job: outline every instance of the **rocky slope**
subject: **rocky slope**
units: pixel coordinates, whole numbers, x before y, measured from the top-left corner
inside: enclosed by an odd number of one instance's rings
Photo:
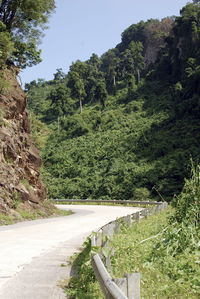
[[[45,213],[47,204],[45,204],[46,200],[46,190],[40,178],[39,168],[40,168],[42,162],[37,149],[32,142],[29,135],[30,131],[28,115],[26,108],[26,97],[17,80],[17,74],[18,70],[12,66],[5,73],[5,78],[9,85],[8,91],[0,92],[0,214],[12,215],[17,217],[21,217],[19,211],[34,211],[39,209]]]

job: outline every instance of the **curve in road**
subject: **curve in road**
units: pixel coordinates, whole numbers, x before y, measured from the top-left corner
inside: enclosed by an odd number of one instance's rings
[[[136,212],[142,208],[116,206],[84,205],[58,205],[62,209],[71,210],[75,213],[69,216],[23,222],[8,226],[0,226],[0,299],[61,299],[66,298],[64,293],[58,285],[64,279],[69,278],[70,269],[69,262],[70,256],[81,247],[86,237],[93,231],[95,231],[105,224],[115,219]]]

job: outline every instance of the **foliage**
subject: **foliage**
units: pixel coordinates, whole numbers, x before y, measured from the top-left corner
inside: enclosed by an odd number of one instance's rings
[[[14,62],[18,67],[23,68],[27,66],[31,66],[40,62],[40,50],[37,50],[36,46],[40,39],[44,26],[47,22],[49,16],[55,7],[53,0],[24,0],[20,1],[16,0],[1,0],[0,5],[0,59],[6,60],[8,58]]]
[[[2,110],[0,110],[0,126],[3,126],[4,124],[3,115],[4,117],[4,111]]]
[[[72,299],[89,299],[96,298],[103,299],[104,297],[102,293],[99,285],[97,281],[96,280],[95,275],[92,268],[91,261],[91,250],[92,252],[91,244],[91,240],[88,238],[84,243],[83,245],[84,247],[83,251],[79,254],[75,254],[74,258],[73,267],[72,267],[75,272],[75,274],[71,279],[69,283],[65,288],[67,296],[67,298]]]
[[[9,32],[6,31],[6,27],[0,20],[0,65],[1,67],[10,56],[14,49],[13,43],[10,35]]]
[[[190,298],[198,298],[200,294],[199,271],[199,253],[200,245],[199,240],[200,236],[199,223],[200,207],[199,203],[200,199],[200,187],[199,183],[200,173],[200,169],[199,165],[195,167],[192,161],[192,175],[191,179],[185,181],[185,184],[183,190],[174,203],[175,207],[176,207],[174,215],[171,216],[168,228],[163,232],[161,237],[157,244],[155,244],[154,250],[152,253],[152,261],[154,261],[167,270],[170,277],[179,283],[182,288],[190,287]],[[175,265],[173,261],[177,261]]]
[[[183,222],[184,221],[189,225],[196,226],[199,230],[200,226],[200,165],[195,166],[192,160],[191,161],[191,169],[192,175],[191,179],[185,179],[185,184],[183,190],[180,195],[176,198],[174,200],[173,204],[174,204],[176,208],[176,212],[173,220],[175,220],[179,223]]]
[[[69,71],[66,75],[60,70],[55,75],[53,80],[46,82],[42,80],[34,81],[26,85],[26,89],[28,97],[28,106],[32,113],[49,128],[50,134],[42,153],[44,163],[43,174],[50,197],[83,198],[103,198],[130,199],[138,197],[159,199],[158,193],[170,202],[174,194],[179,194],[184,184],[184,179],[189,177],[189,160],[192,155],[195,163],[200,158],[199,147],[199,120],[200,112],[199,89],[200,75],[199,44],[200,40],[199,31],[199,17],[200,9],[199,5],[191,3],[182,8],[180,17],[166,18],[162,20],[150,20],[132,25],[122,33],[122,42],[113,49],[109,50],[100,57],[94,54],[85,63],[78,60],[72,64]]]
[[[65,115],[66,114],[70,114],[73,110],[73,106],[74,104],[70,97],[70,89],[66,87],[62,84],[58,85],[57,84],[56,88],[51,91],[48,97],[48,98],[51,102],[51,106],[53,109],[55,114],[60,117]]]
[[[25,220],[31,220],[45,218],[50,217],[63,216],[67,216],[72,214],[72,210],[62,210],[58,209],[53,206],[47,201],[39,208],[34,210],[30,210],[24,209],[22,202],[21,197],[19,193],[14,191],[12,195],[12,207],[15,211],[16,212],[11,215],[7,215],[0,213],[0,225],[8,225],[19,222]]]
[[[9,90],[10,86],[10,83],[8,82],[7,81],[1,73],[0,76],[0,92],[4,92]]]
[[[0,225],[6,225],[13,224],[13,222],[18,221],[18,217],[16,216],[11,216],[5,215],[0,213]]]
[[[199,269],[199,253],[198,248],[194,249],[194,244],[191,240],[192,234],[188,232],[184,234],[168,224],[168,217],[173,215],[174,211],[168,210],[167,215],[165,211],[156,216],[152,216],[143,220],[138,224],[134,224],[129,228],[124,228],[121,235],[116,235],[112,244],[114,247],[114,256],[112,259],[113,272],[115,276],[122,277],[124,273],[140,272],[141,278],[141,296],[145,298],[199,298],[200,291],[199,280],[198,278],[200,274]],[[187,245],[182,252],[177,253],[177,244],[179,238]]]
[[[31,136],[32,140],[37,148],[40,150],[44,149],[46,142],[47,139],[50,134],[50,131],[48,127],[43,123],[39,120],[38,120],[34,114],[29,114],[30,127],[31,131]]]
[[[28,67],[30,67],[39,63],[42,61],[40,57],[41,51],[42,50],[37,50],[36,44],[32,43],[34,42],[26,43],[19,41],[21,40],[16,40],[14,44],[16,50],[13,51],[13,55],[15,62],[16,65],[21,69]]]

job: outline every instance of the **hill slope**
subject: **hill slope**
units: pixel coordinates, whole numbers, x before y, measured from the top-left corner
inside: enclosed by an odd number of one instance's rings
[[[180,193],[184,183],[184,177],[188,177],[190,171],[188,166],[191,155],[195,161],[199,159],[199,137],[200,59],[199,51],[200,39],[199,17],[200,13],[199,4],[190,3],[181,10],[181,16],[176,18],[166,18],[161,21],[151,20],[132,25],[122,33],[122,42],[114,48],[103,54],[100,59],[95,53],[85,62],[77,61],[71,65],[69,73],[65,75],[59,68],[54,76],[54,80],[46,82],[41,81],[34,81],[26,85],[29,108],[37,117],[32,128],[36,143],[42,143],[48,129],[51,133],[43,150],[44,169],[43,173],[50,197],[85,198],[110,198],[123,199],[155,197],[162,196],[169,201],[175,193]]]

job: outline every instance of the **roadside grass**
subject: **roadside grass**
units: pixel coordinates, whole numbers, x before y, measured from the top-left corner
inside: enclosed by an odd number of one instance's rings
[[[140,223],[133,223],[129,228],[124,224],[121,229],[121,233],[115,235],[111,243],[114,253],[111,261],[113,270],[112,277],[123,277],[125,273],[129,273],[140,272],[141,280],[141,299],[167,299],[171,298],[176,299],[195,299],[200,298],[200,289],[198,286],[198,277],[200,277],[200,253],[195,252],[191,253],[187,250],[173,257],[166,252],[159,251],[159,242],[166,242],[163,238],[164,232],[169,229],[171,230],[169,223],[169,218],[173,215],[174,211],[171,207],[156,215],[141,219]],[[72,299],[100,299],[104,298],[98,282],[95,277],[91,264],[91,255],[92,249],[89,237],[84,244],[84,248],[82,252],[73,256],[73,272],[75,268],[75,273],[68,284],[65,287],[67,298]]]
[[[129,227],[124,226],[121,234],[115,235],[112,244],[114,251],[114,255],[112,259],[113,276],[118,277],[123,277],[124,273],[129,273],[140,272],[141,278],[141,298],[148,299],[152,298],[161,299],[173,298],[190,299],[195,299],[200,298],[200,288],[198,288],[196,279],[200,276],[199,262],[200,253],[191,253],[187,250],[173,257],[166,252],[157,252],[159,242],[165,242],[162,232],[169,229],[168,218],[173,214],[173,210],[170,207],[169,209],[146,219],[142,219],[140,223],[135,223]]]
[[[7,216],[9,215],[0,214],[0,225],[9,225],[15,223],[13,222],[17,222],[18,218],[17,216]]]
[[[64,286],[65,291],[68,299],[103,299],[105,298],[101,290],[98,282],[96,279],[93,269],[91,265],[91,253],[92,249],[91,246],[91,242],[89,238],[87,238],[83,245],[83,249],[81,253],[75,253],[72,257],[72,264],[73,262],[71,273],[72,271],[73,275],[69,282]]]
[[[63,210],[50,206],[52,207],[48,207],[46,203],[45,211],[41,206],[41,209],[30,210],[26,210],[18,208],[16,209],[16,213],[11,215],[7,215],[0,213],[0,226],[3,225],[10,225],[15,223],[24,221],[28,220],[32,220],[49,218],[63,216],[68,216],[74,213],[69,209],[70,210]]]

